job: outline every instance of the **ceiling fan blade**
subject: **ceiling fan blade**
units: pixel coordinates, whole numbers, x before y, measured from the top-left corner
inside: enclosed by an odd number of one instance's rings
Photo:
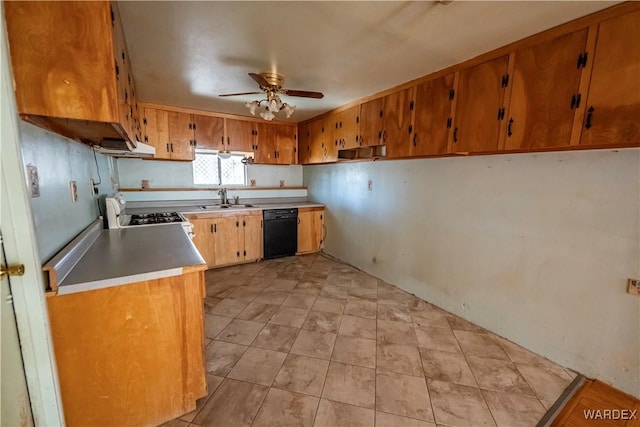
[[[255,80],[261,87],[271,87],[271,84],[262,76],[258,74],[254,73],[249,73],[247,74]]]
[[[261,94],[264,92],[242,92],[244,93],[240,93],[222,94],[218,96],[220,97],[238,96],[240,95],[248,95]]]
[[[324,97],[324,94],[320,92],[303,91],[297,90],[285,90],[286,95],[298,97],[303,97],[320,99]]]

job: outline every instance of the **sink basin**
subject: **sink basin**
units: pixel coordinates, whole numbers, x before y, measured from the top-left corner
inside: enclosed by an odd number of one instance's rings
[[[256,205],[250,204],[225,204],[223,205],[219,204],[217,205],[210,205],[200,206],[199,209],[205,211],[216,210],[234,208],[248,208],[257,207]]]
[[[234,204],[230,204],[232,205],[227,205],[231,208],[248,208],[257,207],[256,205],[250,204],[240,204],[236,205]]]

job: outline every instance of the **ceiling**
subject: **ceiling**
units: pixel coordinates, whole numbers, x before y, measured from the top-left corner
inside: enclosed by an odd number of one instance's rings
[[[485,52],[576,18],[613,5],[618,2],[578,1],[514,1],[326,2],[291,1],[287,2],[145,1],[125,1],[119,3],[139,99],[148,102],[244,115],[249,115],[244,103],[261,98],[260,95],[219,98],[218,94],[257,90],[257,85],[246,73],[272,71],[285,75],[285,88],[323,92],[326,96],[320,100],[282,96],[283,101],[298,106],[290,121],[301,121],[355,100],[466,60]]]

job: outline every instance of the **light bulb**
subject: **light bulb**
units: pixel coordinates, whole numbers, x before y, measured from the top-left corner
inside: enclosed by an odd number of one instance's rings
[[[265,111],[260,113],[260,116],[265,120],[270,121],[276,116],[269,110],[265,110]]]
[[[259,105],[258,101],[251,101],[253,102],[248,102],[245,104],[246,106],[249,110],[251,114],[255,116],[256,112],[256,108],[257,109]]]
[[[295,111],[295,109],[296,107],[285,103],[284,105],[283,103],[282,110],[285,112],[286,118],[290,118],[291,116]]]

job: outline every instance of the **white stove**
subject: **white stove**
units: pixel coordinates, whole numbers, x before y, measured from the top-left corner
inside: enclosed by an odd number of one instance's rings
[[[111,197],[106,198],[106,203],[107,219],[109,229],[126,228],[144,226],[154,226],[172,223],[180,223],[189,237],[193,239],[193,225],[181,214],[177,212],[165,212],[138,214],[128,214],[126,211],[126,201],[123,197],[122,193],[118,193]]]

